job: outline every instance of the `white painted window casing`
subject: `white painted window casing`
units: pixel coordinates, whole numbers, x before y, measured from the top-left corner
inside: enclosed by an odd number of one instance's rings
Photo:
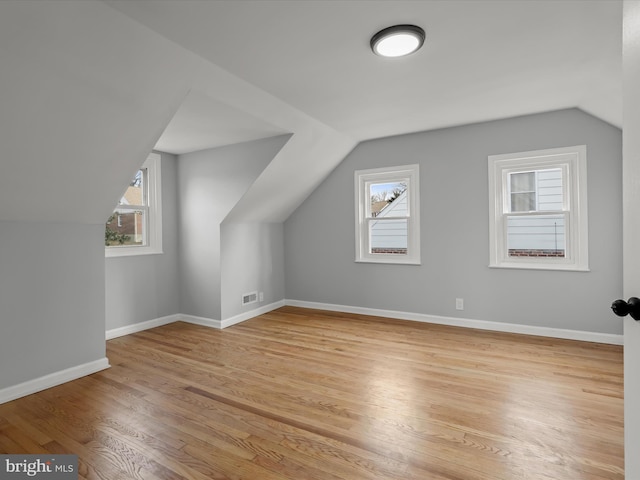
[[[588,271],[588,240],[586,146],[577,146],[501,155],[493,155],[488,158],[489,175],[490,267],[561,270]]]
[[[113,246],[105,247],[105,255],[107,258],[112,257],[142,255],[149,254],[159,254],[163,253],[162,244],[162,212],[161,189],[161,156],[156,153],[151,153],[140,169],[147,172],[144,178],[146,190],[144,205],[139,209],[143,211],[143,216],[144,220],[142,232],[142,245],[133,245]],[[126,209],[126,204],[119,203],[117,209]]]
[[[362,170],[355,171],[354,177],[355,203],[355,236],[356,262],[420,265],[419,165],[407,165],[403,166]],[[372,196],[377,187],[391,187],[401,185],[406,189],[393,196],[395,200],[384,202],[383,209],[373,212]]]

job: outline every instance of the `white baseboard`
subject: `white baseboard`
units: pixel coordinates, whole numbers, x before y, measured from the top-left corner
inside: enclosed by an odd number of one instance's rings
[[[83,364],[50,374],[9,387],[0,390],[0,404],[4,403],[71,381],[92,374],[110,367],[107,357],[101,359]]]
[[[106,340],[108,340],[122,336],[165,325],[179,320],[180,316],[178,315],[170,315],[167,316],[121,327],[112,329],[106,331]]]
[[[219,320],[184,314],[175,314],[113,329],[107,330],[106,335],[107,340],[153,328],[169,324],[178,321],[219,329],[223,329],[263,314],[281,307],[285,305],[285,300],[280,300],[223,320]]]
[[[288,299],[269,304],[224,320],[217,320],[189,315],[177,314],[106,331],[106,338],[110,339],[182,320],[189,323],[220,329],[228,327],[268,312],[286,305],[315,309],[375,316],[486,330],[601,343],[619,345],[623,345],[623,335],[516,324],[421,314],[406,312],[293,300]],[[107,357],[50,374],[9,387],[0,390],[0,404],[34,393],[92,374],[110,367]]]
[[[281,300],[276,302],[254,309],[226,319],[222,321],[221,328],[225,328],[242,322],[284,306],[286,301]]]
[[[222,321],[220,320],[212,319],[190,315],[182,314],[177,315],[178,320],[193,324],[210,327],[212,328],[221,329],[222,327]]]
[[[177,319],[190,323],[214,328],[223,329],[242,322],[284,306],[286,301],[281,300],[276,302],[266,305],[257,308],[228,318],[223,320],[218,320],[195,316],[191,315],[181,314],[176,315]]]
[[[285,304],[291,306],[340,312],[351,313],[430,323],[502,332],[584,341],[618,345],[623,345],[623,335],[535,326],[451,317],[439,316],[397,311],[312,302],[286,299]]]
[[[546,327],[488,321],[454,317],[449,317],[414,313],[401,311],[387,310],[286,299],[263,306],[223,320],[218,320],[190,315],[180,314],[173,315],[107,331],[107,339],[141,331],[181,320],[188,323],[219,329],[223,329],[271,311],[286,305],[315,309],[416,321],[421,322],[485,330],[575,340],[618,345],[623,345],[623,335]]]

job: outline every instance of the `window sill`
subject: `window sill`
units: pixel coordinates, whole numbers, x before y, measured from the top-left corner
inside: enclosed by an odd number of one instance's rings
[[[105,258],[113,258],[122,257],[137,256],[148,255],[163,254],[163,251],[160,249],[156,249],[148,247],[113,247],[109,248],[105,248]]]
[[[585,272],[590,272],[589,267],[585,267],[566,264],[547,264],[543,265],[530,263],[502,263],[500,264],[490,264],[488,268],[497,269],[510,269],[533,270],[562,271]]]
[[[414,265],[418,266],[422,264],[420,261],[411,259],[402,260],[390,258],[382,258],[378,259],[356,259],[355,263],[383,264],[408,265]]]

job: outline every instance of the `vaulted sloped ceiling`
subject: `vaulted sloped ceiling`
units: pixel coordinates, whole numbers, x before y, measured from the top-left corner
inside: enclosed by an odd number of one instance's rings
[[[111,5],[168,38],[340,132],[360,140],[576,106],[615,125],[621,126],[621,33],[622,3],[618,0],[265,0],[181,1],[107,0]],[[424,49],[406,58],[386,59],[373,55],[368,47],[371,36],[379,30],[398,23],[418,24],[427,31]]]
[[[572,107],[577,107],[621,127],[621,0],[565,0],[543,1],[519,0],[332,0],[259,0],[185,1],[105,0],[114,8],[283,102],[341,136],[345,143],[343,147],[310,133],[295,132],[291,140],[231,213],[229,219],[284,219],[330,171],[348,149],[349,142]],[[368,40],[378,30],[397,23],[418,24],[426,29],[425,48],[406,58],[384,59],[371,54]],[[289,197],[290,187],[298,190]]]
[[[46,2],[0,1],[0,63],[2,67],[2,87],[0,91],[0,220],[68,222],[99,224],[104,222],[133,172],[139,167],[180,108],[194,98],[208,99],[209,105],[220,105],[219,111],[252,122],[248,129],[254,136],[293,133],[296,138],[279,163],[286,169],[314,172],[316,164],[336,165],[353,146],[354,142],[271,95],[194,54],[101,2],[54,1]],[[282,220],[319,181],[317,177],[303,175],[283,193],[260,199],[264,214],[260,220]],[[269,186],[284,175],[275,168],[273,173],[265,172],[257,184]],[[332,145],[323,159],[314,158],[316,143]]]
[[[0,58],[2,85],[0,92],[0,220],[103,222],[130,176],[154,146],[182,152],[282,133],[294,134],[230,215],[233,220],[283,221],[360,140],[568,107],[579,107],[620,127],[621,123],[621,4],[616,0],[588,1],[367,1],[280,1],[274,0],[170,1],[0,1]],[[371,34],[393,23],[418,23],[427,30],[427,43],[421,52],[395,62],[372,55],[367,46]]]
[[[194,58],[178,54],[178,48],[164,40],[161,53],[144,31],[132,21],[123,21],[122,15],[101,4],[77,2],[0,2],[0,63],[1,67],[0,110],[0,220],[99,223],[135,168],[151,149],[187,93],[189,86],[183,72],[190,69]],[[170,58],[177,68],[167,71],[158,58]]]

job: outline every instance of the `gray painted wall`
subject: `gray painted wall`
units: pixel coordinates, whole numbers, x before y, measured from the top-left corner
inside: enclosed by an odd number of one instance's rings
[[[106,270],[105,274],[106,290],[106,329],[108,330],[179,313],[178,255],[177,208],[177,156],[161,152],[163,233],[163,254],[116,257],[105,258]]]
[[[264,169],[288,140],[290,136],[284,135],[230,146],[211,149],[180,155],[178,161],[178,206],[180,281],[180,313],[217,320],[221,320],[221,249],[220,226],[225,218]]]
[[[143,162],[192,85],[195,68],[202,68],[194,55],[125,17],[102,2],[0,2],[0,30],[4,45],[0,54],[4,73],[0,93],[2,112],[0,120],[0,200],[0,389],[105,358],[105,290],[104,221],[134,168]]]
[[[166,272],[176,273],[168,258],[124,263],[116,260],[105,269],[103,224],[133,170],[144,161],[189,91],[196,90],[287,131],[303,133],[263,184],[278,177],[283,165],[304,165],[306,182],[267,213],[263,203],[245,203],[245,212],[258,205],[264,215],[281,215],[315,178],[313,172],[322,171],[321,155],[336,162],[345,139],[325,126],[165,38],[101,2],[0,2],[0,34],[6,39],[0,52],[4,73],[0,92],[4,115],[0,120],[0,141],[3,151],[0,169],[0,388],[104,358],[105,300],[131,302],[133,296],[115,287],[114,278],[135,277],[138,270],[162,276]],[[172,311],[176,301],[169,284],[160,279],[155,286],[136,286],[146,299],[156,298],[158,304],[142,308],[137,304],[123,302],[121,311],[109,311],[109,328]],[[197,275],[198,265],[186,273],[190,283]],[[71,179],[77,179],[71,188],[63,188]]]
[[[621,333],[620,322],[612,321],[609,305],[622,290],[621,223],[621,131],[577,109],[560,111],[362,142],[285,222],[285,292],[288,299],[492,321],[608,333]],[[576,145],[587,144],[590,245],[590,273],[489,269],[487,159],[490,155]],[[422,264],[418,266],[359,264],[354,263],[354,197],[353,176],[356,169],[420,163]],[[465,299],[465,311],[455,311],[456,297]]]
[[[104,227],[100,225],[1,221],[0,227],[0,390],[46,375],[105,358],[104,301],[104,258],[103,249]]]
[[[222,318],[226,319],[234,316],[284,299],[284,262],[283,223],[251,223],[247,224],[229,223],[223,223],[221,230],[221,257],[222,283],[221,287],[222,305]],[[263,300],[246,306],[242,306],[241,295],[255,291],[264,293]]]

